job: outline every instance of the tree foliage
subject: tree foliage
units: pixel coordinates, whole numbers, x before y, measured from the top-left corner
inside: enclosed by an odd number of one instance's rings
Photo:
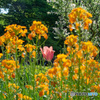
[[[51,6],[47,4],[46,0],[2,0],[0,3],[0,7],[3,8],[8,8],[9,10],[9,11],[6,15],[4,14],[0,14],[0,15],[5,21],[5,25],[12,24],[17,24],[24,25],[28,27],[30,26],[33,20],[36,20],[43,21],[44,24],[45,22],[48,26],[51,25],[51,26],[54,25],[56,18],[57,20],[57,15],[48,15],[47,12],[51,10],[53,10]]]

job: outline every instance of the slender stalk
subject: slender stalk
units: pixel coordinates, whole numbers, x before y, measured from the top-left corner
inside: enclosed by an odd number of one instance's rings
[[[87,61],[88,57],[87,59],[88,55],[86,53],[86,78],[87,76]],[[87,91],[87,87],[88,89],[87,84],[87,79],[86,82],[86,93]]]
[[[33,72],[33,100],[35,100],[35,77],[34,76],[35,76],[36,64],[37,55],[38,45],[38,35],[36,38],[36,57],[34,59],[34,64],[32,61]]]
[[[78,81],[78,92],[80,92],[80,72],[81,74],[80,70],[81,62],[80,61],[80,57],[79,59],[79,63],[78,67],[79,65],[78,76],[79,76]],[[79,49],[80,51],[81,43],[80,45],[81,41],[81,38],[80,27],[78,32],[79,34]],[[78,95],[78,100],[80,99]]]

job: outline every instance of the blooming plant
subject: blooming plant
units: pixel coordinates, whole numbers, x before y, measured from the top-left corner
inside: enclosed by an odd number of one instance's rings
[[[80,7],[78,8],[76,8],[71,11],[71,13],[67,16],[69,16],[69,20],[70,24],[69,27],[71,32],[73,30],[72,26],[75,22],[75,27],[78,31],[79,29],[80,26],[83,27],[83,28],[88,30],[89,28],[89,24],[93,23],[92,22],[92,20],[88,18],[93,16],[91,15],[93,14],[91,14],[85,10]]]
[[[72,99],[79,100],[89,100],[92,98],[87,96],[81,96],[83,97],[77,96],[71,97],[70,94],[71,91],[78,92],[97,92],[98,94],[99,95],[92,97],[96,100],[100,100],[100,64],[98,61],[94,60],[98,53],[98,48],[90,41],[83,41],[82,42],[80,33],[81,28],[83,28],[89,30],[89,26],[92,22],[92,20],[88,18],[93,16],[85,10],[79,7],[72,10],[73,11],[69,14],[70,30],[71,31],[72,31],[72,25],[75,25],[75,29],[78,31],[77,35],[75,35],[71,32],[71,33],[72,34],[68,36],[64,42],[65,46],[66,52],[58,54],[55,59],[53,65],[53,67],[48,66],[48,69],[44,70],[42,65],[37,65],[38,55],[39,52],[41,52],[45,60],[50,61],[52,60],[54,55],[54,51],[52,46],[49,47],[45,46],[41,49],[39,43],[42,35],[46,40],[48,38],[47,34],[48,30],[46,26],[41,23],[43,22],[37,21],[33,21],[32,27],[31,25],[30,28],[31,33],[28,34],[28,39],[26,34],[27,30],[25,26],[15,25],[17,24],[10,25],[6,27],[6,33],[2,36],[0,37],[1,41],[0,40],[0,45],[2,49],[2,53],[0,53],[0,62],[1,60],[0,67],[0,100],[38,100],[65,100],[63,99],[70,100],[74,100]],[[28,42],[27,44],[23,44],[24,41],[19,37],[25,37]],[[19,57],[21,57],[21,61],[19,64]],[[27,54],[30,58],[27,60]],[[28,64],[27,61],[30,62]]]
[[[44,46],[43,49],[41,47],[40,49],[43,55],[43,58],[47,60],[47,61],[51,61],[54,55],[55,50],[54,52],[52,45],[50,48],[46,46]]]

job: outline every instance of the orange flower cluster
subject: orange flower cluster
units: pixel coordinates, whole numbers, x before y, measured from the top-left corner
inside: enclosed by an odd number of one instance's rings
[[[15,38],[10,38],[10,40],[7,44],[6,49],[7,51],[5,52],[10,53],[16,53],[16,49],[17,49],[22,52],[23,51],[25,51],[25,49],[22,44],[23,44],[24,41],[20,39],[17,38],[19,37],[13,37]]]
[[[81,84],[93,84],[94,82],[98,82],[98,77],[100,77],[99,75],[100,71],[98,70],[100,70],[100,66],[99,62],[95,61],[94,58],[98,53],[98,49],[92,44],[93,43],[89,41],[85,42],[82,41],[80,44],[80,48],[79,50],[79,46],[77,42],[77,36],[72,35],[71,35],[67,37],[65,41],[65,44],[69,45],[67,47],[68,55],[67,53],[68,58],[70,56],[71,61],[72,65],[73,66],[71,66],[74,72],[73,71],[72,78],[74,80],[78,80],[79,76],[78,75],[79,71],[79,67],[78,66],[80,62],[80,71],[81,71],[80,74],[81,72],[80,77],[80,82],[81,80],[81,79],[85,81]],[[94,71],[94,73],[91,72]],[[71,37],[73,36],[73,38]],[[80,58],[80,61],[79,60]]]
[[[91,57],[94,56],[92,57],[96,57],[96,56],[98,52],[98,51],[97,47],[93,45],[91,41],[86,41],[88,42],[81,42],[82,46],[82,49],[86,55],[88,53]]]
[[[59,84],[60,84],[61,80],[61,79],[63,76],[65,80],[66,80],[69,74],[69,67],[71,67],[71,61],[68,59],[66,59],[67,56],[63,54],[59,54],[58,56],[57,54],[57,58],[54,62],[54,67],[50,69],[48,69],[48,71],[44,74],[41,73],[35,76],[36,86],[37,84],[36,89],[38,88],[40,90],[39,95],[40,97],[46,94],[45,93],[46,90],[48,95],[50,90],[49,87],[49,83],[54,89],[51,91],[55,92],[55,93],[57,97],[57,98],[61,98],[61,88]],[[67,92],[66,91],[67,87],[66,89],[66,84],[64,84],[64,80],[62,84],[63,86],[63,91]],[[50,96],[53,97],[53,95]],[[59,88],[56,88],[57,87]]]
[[[15,73],[14,73],[17,67],[18,68],[21,66],[17,65],[16,67],[16,62],[13,60],[8,60],[4,59],[6,60],[2,60],[1,65],[2,66],[0,70],[0,79],[1,77],[4,81],[4,74],[6,76],[7,74],[9,81],[11,77],[14,78],[15,78]]]
[[[4,80],[4,75],[1,69],[0,70],[0,78]]]
[[[25,87],[30,89],[33,90],[33,87],[30,85],[25,85]]]
[[[76,26],[77,31],[81,25],[83,23],[84,30],[85,29],[89,30],[87,29],[89,29],[89,24],[93,23],[92,22],[92,20],[88,18],[93,16],[91,15],[93,14],[91,14],[85,10],[80,7],[73,9],[69,15],[68,14],[69,18],[70,25],[69,26],[71,32],[73,30],[73,27],[72,29],[74,22]],[[83,22],[82,23],[81,23],[79,22]]]
[[[5,32],[6,31],[8,32],[6,33],[12,36],[10,37],[12,37],[16,36],[20,34],[22,37],[26,36],[27,30],[25,26],[18,25],[16,24],[11,24],[13,25],[6,26]]]
[[[49,92],[49,84],[48,86],[49,82],[49,81],[45,75],[41,73],[37,74],[39,75],[35,75],[36,86],[37,87],[35,88],[40,90],[39,95],[40,97],[44,95],[46,92],[48,96]]]
[[[29,44],[27,44],[23,47],[26,47],[26,51],[29,53],[31,53],[31,57],[35,58],[36,56],[36,50],[35,52],[36,46]]]
[[[33,23],[31,27],[30,25],[30,30],[31,32],[28,36],[28,37],[31,41],[33,37],[34,38],[37,34],[39,39],[41,39],[41,35],[42,36],[46,39],[49,37],[47,35],[48,31],[47,27],[43,25],[40,21],[33,21]]]
[[[32,98],[28,96],[24,95],[20,93],[17,93],[18,97],[18,100],[32,100]]]
[[[6,53],[10,53],[15,54],[16,52],[17,50],[17,53],[19,49],[19,52],[25,52],[24,46],[22,45],[24,41],[18,38],[21,37],[19,36],[25,37],[27,32],[27,30],[25,26],[21,26],[16,24],[12,24],[12,25],[7,26],[5,30],[7,32],[3,34],[5,35],[0,36],[0,41],[1,39],[0,44],[0,46],[5,46],[6,48]]]
[[[12,72],[17,68],[19,68],[19,66],[16,66],[16,62],[13,60],[8,60],[4,59],[6,60],[2,60],[1,64],[2,62],[2,66],[3,66],[9,70],[10,68],[10,72]]]
[[[19,89],[19,86],[15,86],[17,85],[14,83],[8,83],[8,86],[9,88],[12,87],[16,89]]]
[[[87,62],[84,63],[87,63],[88,66],[87,66],[87,69],[86,68],[84,69],[85,72],[84,72],[83,76],[84,75],[84,79],[87,79],[88,82],[87,82],[88,85],[89,83],[94,83],[99,81],[98,79],[100,78],[100,63],[92,59],[87,60]],[[94,71],[94,73],[92,73]],[[88,72],[86,73],[86,72]],[[87,74],[88,73],[88,74]],[[94,73],[95,73],[95,74]],[[92,78],[91,77],[92,77]]]
[[[98,85],[94,85],[90,88],[92,88],[91,91],[91,92],[95,92],[95,89],[99,94],[100,92],[100,84]]]
[[[61,68],[59,67],[54,67],[50,69],[49,68],[46,74],[51,78],[53,79],[54,77],[59,78],[61,77]],[[53,82],[52,81],[52,83],[53,83]]]
[[[35,50],[36,48],[36,46],[30,44],[27,44],[25,45],[26,49],[27,52],[32,52],[34,48]]]
[[[4,36],[0,36],[0,46],[4,45],[5,40]]]
[[[78,36],[71,35],[65,38],[67,39],[64,41],[64,45],[65,44],[69,46],[74,46],[77,42],[77,38]]]
[[[16,88],[18,91],[19,87],[20,86],[18,86],[14,83],[8,83],[9,92],[10,91],[16,93]]]
[[[77,50],[79,50],[79,46],[77,42],[78,40],[77,41],[78,36],[71,35],[65,38],[67,39],[64,41],[64,45],[65,43],[67,45],[67,49],[68,53],[67,55],[72,54],[77,51],[78,51],[77,54],[81,52]]]

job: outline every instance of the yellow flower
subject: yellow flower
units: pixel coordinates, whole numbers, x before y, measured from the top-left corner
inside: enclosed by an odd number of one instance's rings
[[[62,60],[62,59],[67,57],[67,55],[63,54],[58,54],[57,57],[58,60]]]
[[[1,54],[0,52],[0,59],[3,55],[2,52]]]
[[[77,80],[78,79],[78,75],[76,74],[74,74],[72,78],[73,80]]]

